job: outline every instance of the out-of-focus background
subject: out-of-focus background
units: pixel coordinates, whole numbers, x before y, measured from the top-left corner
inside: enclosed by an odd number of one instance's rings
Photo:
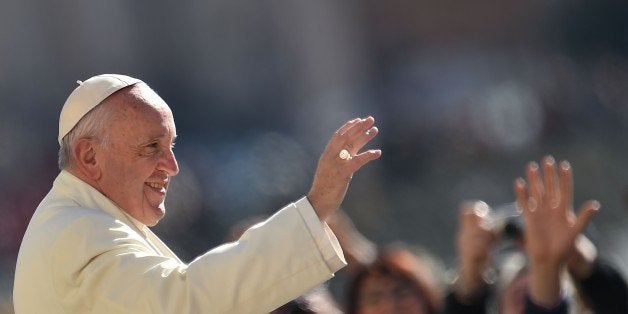
[[[494,206],[514,201],[511,186],[529,160],[538,160],[547,153],[571,161],[574,168],[576,204],[593,197],[604,206],[587,231],[602,255],[628,274],[628,104],[628,2],[616,0],[522,1],[500,0],[462,1],[199,1],[42,1],[0,0],[0,313],[12,313],[11,296],[16,255],[29,218],[56,176],[57,132],[58,115],[67,95],[75,88],[76,82],[101,73],[123,73],[143,79],[167,101],[174,111],[179,136],[176,151],[181,170],[169,191],[167,216],[155,230],[185,261],[222,242],[232,224],[252,215],[266,215],[307,193],[318,158],[331,134],[349,118],[373,114],[381,133],[368,148],[382,148],[383,156],[355,175],[343,207],[361,232],[378,244],[401,240],[420,246],[438,256],[448,268],[455,265],[454,239],[458,205],[464,199],[482,199]]]

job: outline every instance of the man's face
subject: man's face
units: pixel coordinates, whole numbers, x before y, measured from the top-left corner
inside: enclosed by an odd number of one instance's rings
[[[99,147],[96,156],[102,175],[97,181],[99,190],[134,218],[146,225],[153,226],[165,215],[164,201],[170,178],[178,173],[178,166],[172,148],[177,134],[171,110],[161,98],[144,84],[138,84],[130,88],[124,89],[113,95],[107,100],[107,104],[114,107],[115,113],[112,123],[105,128],[109,136],[109,143]]]

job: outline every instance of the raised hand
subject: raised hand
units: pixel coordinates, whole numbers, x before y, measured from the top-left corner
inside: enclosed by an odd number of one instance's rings
[[[525,221],[525,244],[527,253],[530,259],[530,295],[534,301],[546,306],[551,306],[559,299],[560,289],[560,271],[574,247],[577,236],[581,233],[600,206],[597,201],[588,201],[581,207],[577,217],[573,210],[573,196],[572,171],[568,162],[562,161],[557,170],[556,161],[550,156],[546,156],[541,163],[543,176],[537,163],[531,162],[526,169],[527,184],[524,179],[520,178],[515,181],[514,188],[518,205],[522,208]]]
[[[458,267],[458,278],[454,286],[454,292],[459,300],[463,302],[470,301],[474,296],[483,291],[485,284],[483,277],[485,270],[489,267],[491,251],[497,239],[497,235],[492,232],[487,226],[490,209],[488,205],[481,201],[469,201],[463,203],[460,208],[457,241]]]
[[[365,145],[377,135],[378,129],[374,126],[374,118],[370,116],[364,119],[356,118],[347,122],[336,131],[328,143],[319,160],[312,186],[307,196],[309,200],[320,219],[324,220],[340,206],[345,195],[350,181],[354,173],[367,163],[380,157],[382,150],[370,150],[359,152]]]

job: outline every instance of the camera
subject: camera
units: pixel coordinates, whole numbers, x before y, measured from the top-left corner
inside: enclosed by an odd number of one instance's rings
[[[489,230],[491,230],[498,235],[504,240],[520,240],[523,238],[524,226],[524,221],[521,210],[516,203],[507,203],[495,207],[489,212],[487,222]]]

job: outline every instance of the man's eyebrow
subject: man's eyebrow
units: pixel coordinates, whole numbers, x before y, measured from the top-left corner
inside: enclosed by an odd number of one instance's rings
[[[160,141],[162,140],[164,136],[155,136],[157,137],[152,137],[144,141],[139,144],[140,146],[143,145],[149,144]],[[175,142],[177,140],[178,136],[176,135],[172,138],[171,142]]]
[[[139,143],[138,146],[141,146],[151,144],[159,141],[159,138],[152,138],[148,139]]]

